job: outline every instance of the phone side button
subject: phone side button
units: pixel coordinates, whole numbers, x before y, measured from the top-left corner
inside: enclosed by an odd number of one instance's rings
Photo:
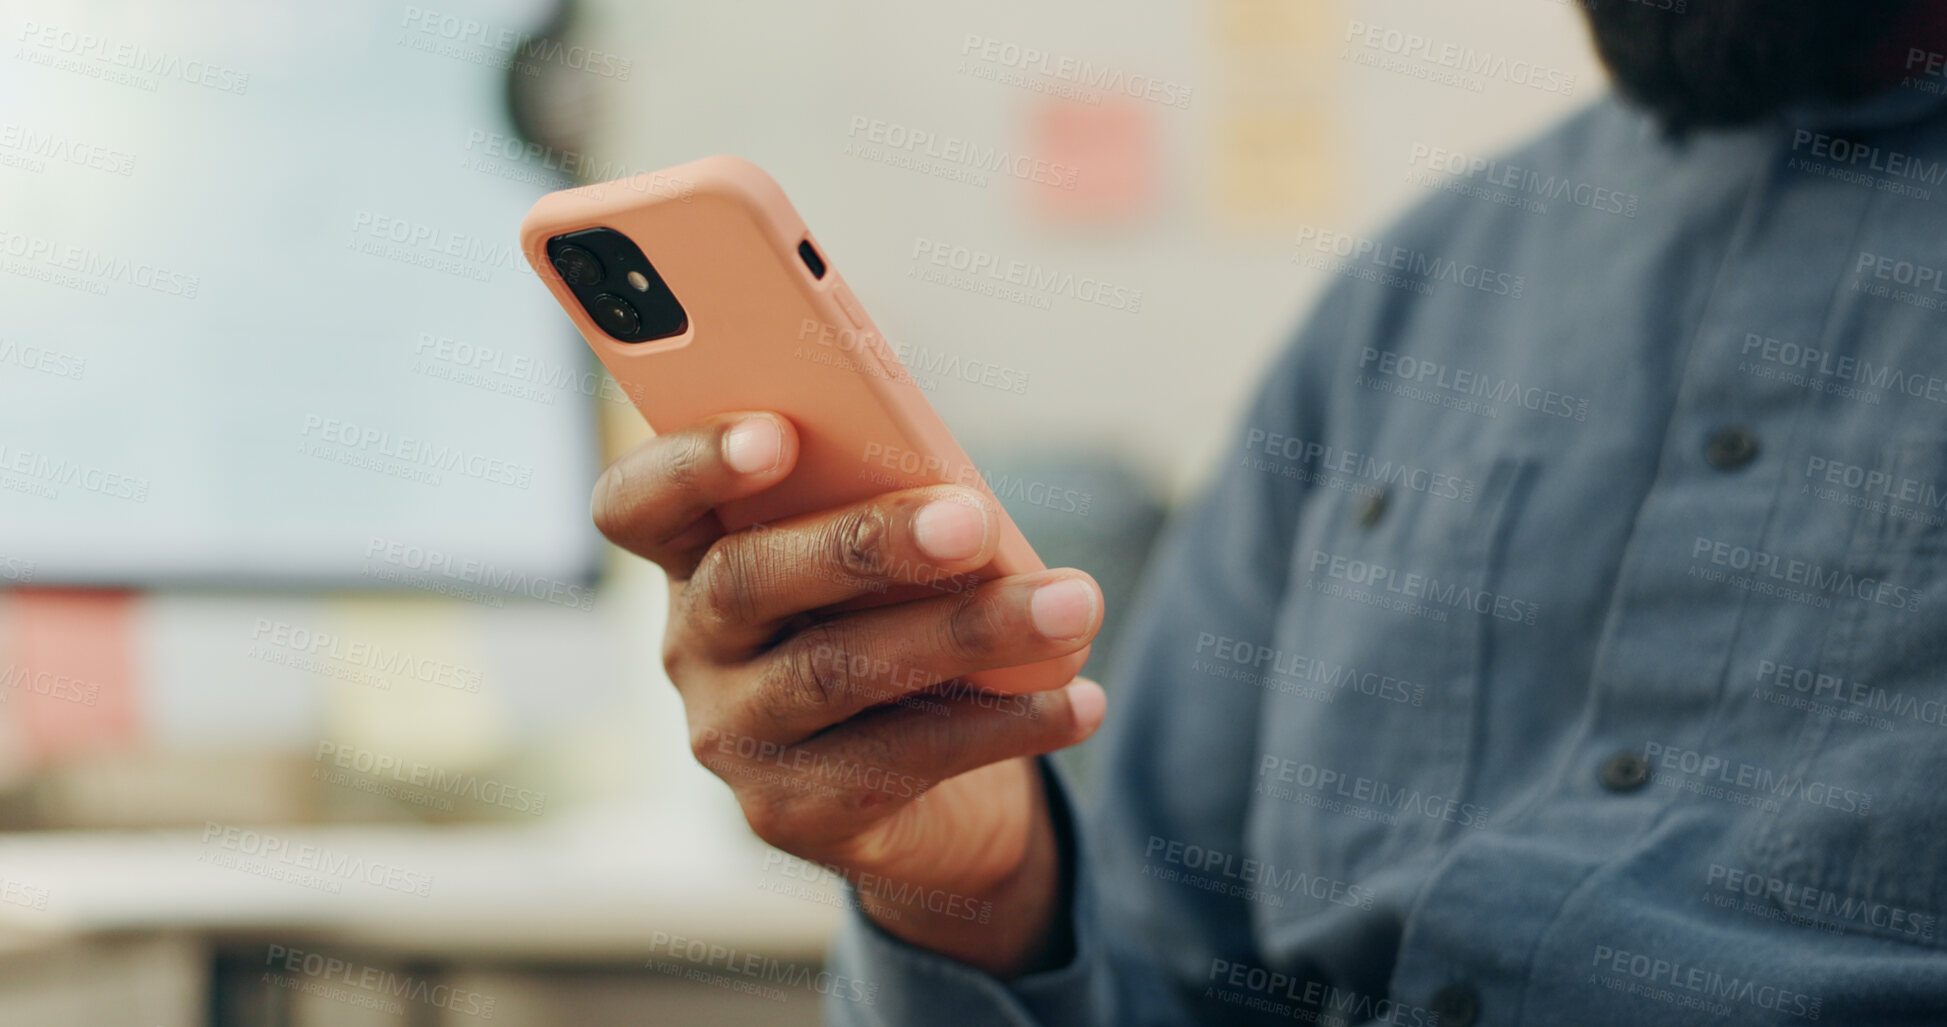
[[[834,291],[834,295],[846,315],[852,322],[854,327],[862,329],[870,322],[861,305],[846,286],[841,284]]]
[[[834,286],[833,293],[847,319],[851,321],[857,338],[854,352],[872,363],[872,373],[897,380],[904,377],[903,370],[897,371],[898,359],[875,330],[869,327],[870,322],[859,302],[841,281]]]

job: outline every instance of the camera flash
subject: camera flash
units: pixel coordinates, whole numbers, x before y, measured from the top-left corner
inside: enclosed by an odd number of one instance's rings
[[[640,271],[631,271],[627,274],[626,279],[633,288],[640,292],[646,292],[649,287],[649,282],[646,276]]]

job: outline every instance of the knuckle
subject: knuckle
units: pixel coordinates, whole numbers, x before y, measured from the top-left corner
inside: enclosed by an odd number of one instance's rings
[[[850,688],[845,660],[828,628],[812,628],[803,633],[788,646],[772,664],[759,700],[764,712],[774,720],[793,720],[833,703]]]
[[[713,439],[696,432],[686,432],[664,438],[666,444],[661,450],[658,470],[663,488],[673,493],[684,493],[698,490],[716,457],[716,446]]]
[[[815,839],[831,832],[829,821],[835,812],[823,801],[807,793],[803,781],[791,780],[768,787],[749,787],[735,794],[752,834],[770,846],[792,853],[810,849]]]
[[[831,559],[839,569],[856,576],[874,578],[882,576],[890,564],[887,543],[890,532],[886,517],[877,507],[868,506],[844,514],[831,528],[828,537]]]
[[[661,664],[666,675],[672,683],[680,684],[687,673],[690,663],[687,647],[678,641],[673,630],[666,629],[661,651]]]
[[[630,536],[650,503],[671,496],[699,491],[716,454],[712,440],[694,433],[685,433],[656,439],[650,444],[656,448],[647,461],[655,469],[645,479],[639,462],[634,473],[629,470],[632,459],[626,456],[607,467],[598,479],[592,491],[590,513],[594,524],[605,537],[618,541]]]
[[[713,764],[717,743],[721,733],[715,729],[707,726],[692,724],[689,734],[689,747],[691,754],[697,763],[715,772],[716,768]]]
[[[759,839],[775,847],[787,850],[798,841],[802,818],[797,803],[783,790],[759,790],[738,793],[739,803],[748,825]]]
[[[762,841],[787,850],[817,827],[818,808],[807,796],[798,775],[779,777],[768,772],[777,769],[759,765],[744,766],[754,760],[761,763],[785,751],[785,747],[713,727],[707,718],[691,718],[689,737],[690,751],[698,763],[729,785],[751,829]]]
[[[625,499],[624,488],[626,474],[619,463],[608,467],[597,480],[591,499],[591,519],[598,530],[607,538],[614,540],[626,534],[631,522],[630,511]]]
[[[693,615],[702,617],[709,625],[740,624],[754,620],[756,607],[754,590],[755,576],[751,555],[732,536],[720,540],[707,551],[686,586]]]
[[[1028,717],[1033,729],[1032,733],[1038,743],[1044,742],[1053,743],[1073,735],[1079,726],[1079,720],[1072,705],[1064,694],[1057,690],[1035,695],[1028,707]]]
[[[946,620],[944,632],[944,644],[954,656],[964,660],[977,660],[990,657],[999,652],[1012,635],[1006,615],[996,598],[975,594],[957,605]]]

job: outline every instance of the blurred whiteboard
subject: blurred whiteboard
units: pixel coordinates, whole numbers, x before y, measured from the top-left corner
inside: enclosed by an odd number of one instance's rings
[[[598,548],[585,511],[596,464],[593,410],[601,381],[583,346],[518,253],[516,227],[535,197],[562,184],[556,162],[507,144],[506,72],[550,7],[522,0],[418,6],[361,0],[299,5],[193,2],[9,4],[0,62],[0,565],[16,581],[142,584],[179,581],[384,586],[384,552],[433,551],[516,575],[572,581],[591,572]]]

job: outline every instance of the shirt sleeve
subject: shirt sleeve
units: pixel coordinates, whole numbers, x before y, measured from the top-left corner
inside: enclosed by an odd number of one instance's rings
[[[852,903],[831,957],[833,972],[866,982],[873,1002],[828,999],[827,1023],[848,1026],[927,1024],[1067,1027],[1236,1022],[1240,1011],[1201,999],[1218,961],[1255,963],[1248,900],[1166,880],[1172,857],[1192,848],[1242,857],[1262,690],[1192,669],[1217,638],[1267,643],[1287,585],[1296,523],[1308,487],[1301,463],[1265,454],[1269,445],[1286,452],[1289,438],[1316,439],[1321,415],[1311,391],[1325,381],[1345,335],[1335,296],[1328,299],[1304,334],[1270,368],[1242,425],[1222,452],[1212,485],[1166,532],[1113,663],[1108,718],[1094,745],[1092,779],[1100,783],[1093,816],[1082,818],[1063,853],[1073,863],[1073,958],[1060,968],[1002,982],[964,964],[906,944],[873,926]],[[1051,809],[1072,810],[1068,787],[1049,770]]]

